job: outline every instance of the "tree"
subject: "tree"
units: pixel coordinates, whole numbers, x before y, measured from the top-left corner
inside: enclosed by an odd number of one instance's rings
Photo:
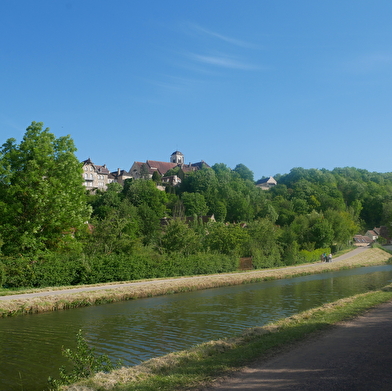
[[[195,215],[200,217],[206,215],[208,211],[208,207],[205,201],[205,199],[203,195],[198,193],[192,193],[184,192],[182,195],[182,201],[185,208],[185,212],[186,216],[191,216]]]
[[[87,228],[85,223],[90,215],[90,209],[86,203],[81,166],[74,153],[76,149],[72,139],[68,136],[57,138],[47,128],[43,131],[43,123],[32,122],[28,127],[21,143],[17,145],[15,139],[8,139],[0,151],[0,235],[4,241],[2,252],[9,255],[16,253],[29,253],[47,249],[69,248],[76,244],[76,235]]]
[[[250,239],[247,247],[249,252],[248,255],[253,257],[253,265],[256,267],[269,267],[280,264],[280,249],[278,243],[278,239],[280,230],[272,221],[267,218],[252,221],[248,226],[248,231]]]
[[[210,250],[214,251],[228,255],[233,255],[240,256],[244,253],[244,249],[245,245],[249,243],[249,235],[247,231],[241,225],[237,224],[230,224],[226,225],[221,223],[215,223],[208,228],[208,234],[206,237],[206,245]]]
[[[103,215],[93,219],[92,224],[93,227],[91,236],[85,247],[89,254],[100,253],[124,253],[131,254],[134,249],[138,247],[140,241],[138,237],[139,225],[138,211],[136,207],[132,205],[129,201],[125,199],[118,205],[107,209]]]
[[[123,187],[118,182],[113,182],[108,184],[106,191],[97,190],[96,194],[90,195],[88,201],[93,209],[93,216],[103,220],[107,215],[111,213],[114,208],[118,209],[123,201],[123,195],[121,194]]]
[[[336,249],[340,249],[346,247],[352,239],[354,235],[359,231],[359,227],[354,220],[352,215],[349,212],[332,209],[328,209],[324,214],[329,223],[330,223],[333,230],[333,238],[332,242],[336,247]]]
[[[139,207],[143,204],[145,204],[154,211],[158,219],[164,217],[166,210],[166,205],[168,202],[168,197],[166,193],[158,189],[155,184],[152,180],[138,179],[137,180],[129,181],[125,187],[124,185],[123,193],[125,197],[135,206]]]
[[[254,182],[254,173],[247,167],[243,164],[237,164],[233,171],[237,173],[242,179],[247,180]]]
[[[161,183],[161,176],[158,171],[154,171],[153,175],[152,176],[152,181],[156,183],[156,184]]]
[[[187,255],[197,252],[199,245],[199,240],[194,230],[190,229],[187,224],[179,219],[174,219],[170,221],[160,239],[160,246],[163,251],[169,254],[175,252]]]

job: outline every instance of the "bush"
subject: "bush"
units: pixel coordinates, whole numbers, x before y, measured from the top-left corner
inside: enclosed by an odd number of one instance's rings
[[[49,377],[48,381],[51,388],[56,390],[60,389],[62,385],[67,385],[92,376],[93,375],[98,372],[104,372],[106,373],[121,367],[121,361],[114,365],[106,354],[100,355],[96,354],[94,348],[90,348],[86,340],[83,336],[80,329],[76,336],[77,340],[77,346],[75,350],[67,349],[62,349],[62,355],[70,361],[72,365],[72,369],[68,373],[64,366],[59,368],[60,375],[60,379],[54,379]]]
[[[331,253],[331,249],[328,247],[326,248],[322,248],[311,251],[303,250],[300,251],[300,256],[302,260],[302,263],[306,263],[315,262],[321,260],[321,257],[323,253],[327,254],[327,255]]]
[[[215,253],[199,253],[186,256],[177,253],[171,254],[158,254],[147,248],[135,254],[111,254],[88,257],[82,254],[67,254],[45,253],[37,257],[4,258],[0,264],[0,279],[6,288],[64,286],[68,285],[89,284],[180,276],[229,272],[238,270],[238,257]]]
[[[4,284],[6,279],[5,265],[0,261],[0,287],[3,287]]]
[[[253,267],[256,269],[265,268],[269,268],[281,266],[284,264],[281,260],[280,255],[278,248],[275,252],[271,251],[270,254],[265,254],[264,250],[258,249],[260,250],[253,250],[252,261]]]

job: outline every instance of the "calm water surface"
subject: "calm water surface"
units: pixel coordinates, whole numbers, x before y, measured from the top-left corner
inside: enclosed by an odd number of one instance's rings
[[[270,322],[337,299],[384,286],[392,280],[392,266],[369,267],[302,277],[199,291],[70,310],[0,319],[0,391],[22,390],[27,391],[45,390],[48,376],[58,377],[58,368],[67,362],[61,355],[61,346],[74,348],[76,332],[81,329],[92,347],[99,353],[105,353],[115,360],[121,359],[125,365],[134,365],[150,358],[186,348],[199,343],[236,334],[248,327],[259,326]]]

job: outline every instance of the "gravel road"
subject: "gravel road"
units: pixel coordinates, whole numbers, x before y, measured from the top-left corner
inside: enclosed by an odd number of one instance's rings
[[[265,361],[257,363],[221,381],[213,387],[203,389],[204,391],[263,390],[332,390],[375,391],[392,390],[392,301],[378,307],[351,321],[338,324],[334,328],[316,335]]]

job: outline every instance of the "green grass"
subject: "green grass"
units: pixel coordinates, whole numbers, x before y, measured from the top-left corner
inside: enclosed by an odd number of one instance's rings
[[[313,333],[325,330],[338,322],[351,319],[371,308],[392,299],[392,285],[379,290],[358,295],[321,306],[281,320],[270,325],[245,330],[242,335],[217,341],[207,342],[185,351],[174,353],[147,361],[136,367],[123,368],[108,374],[98,374],[93,378],[80,383],[80,386],[73,386],[72,391],[83,390],[82,385],[88,386],[90,390],[136,391],[175,390],[195,389],[209,383],[214,379],[230,373],[257,360],[268,357],[297,342],[306,338]]]

